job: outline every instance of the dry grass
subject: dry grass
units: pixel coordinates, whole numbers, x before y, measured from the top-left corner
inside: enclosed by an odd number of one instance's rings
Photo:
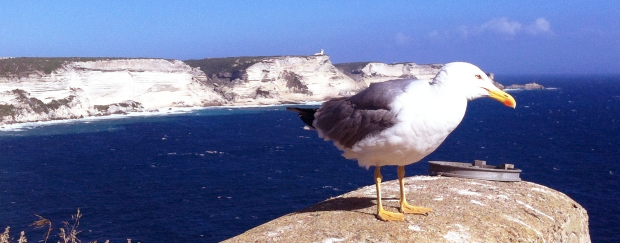
[[[38,215],[35,215],[40,218],[40,219],[32,223],[30,226],[32,226],[36,228],[44,228],[42,227],[48,226],[48,230],[45,236],[45,238],[44,242],[48,242],[47,241],[52,230],[52,225],[51,221]]]
[[[58,235],[59,240],[56,242],[63,243],[79,243],[83,242],[78,238],[78,234],[82,231],[78,230],[79,222],[82,216],[79,207],[76,214],[72,215],[71,214],[72,218],[71,222],[63,221],[63,227],[59,229],[60,233]],[[47,231],[45,234],[45,239],[37,242],[42,242],[46,243],[49,239],[53,229],[51,221],[39,215],[35,215],[40,219],[35,221],[29,225],[38,228],[43,228],[47,227]],[[10,231],[10,227],[8,225],[5,229],[4,233],[0,234],[0,243],[10,243],[14,240],[9,236]],[[24,231],[21,231],[19,239],[17,239],[16,243],[28,243]],[[127,243],[131,243],[131,239],[127,239]],[[88,243],[97,243],[96,239],[95,241],[91,241]],[[105,243],[110,243],[110,241],[106,239]]]
[[[78,231],[77,229],[79,225],[79,220],[82,216],[78,207],[77,214],[73,215],[72,216],[73,223],[72,224],[68,222],[63,222],[64,226],[65,227],[60,229],[61,232],[59,236],[63,241],[63,243],[81,243],[81,242],[77,237],[77,235],[82,231]]]
[[[10,227],[8,225],[5,229],[4,233],[0,234],[0,243],[10,243],[11,241],[9,234]],[[23,231],[21,231],[20,237],[17,242],[20,243],[26,243],[27,241],[26,237],[25,236],[25,232]]]

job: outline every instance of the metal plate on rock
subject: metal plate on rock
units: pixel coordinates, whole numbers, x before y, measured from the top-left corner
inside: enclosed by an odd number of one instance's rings
[[[510,164],[502,164],[499,166],[486,165],[486,161],[477,160],[473,163],[452,162],[446,161],[429,161],[430,166],[429,171],[432,175],[436,175],[465,178],[498,181],[521,181],[520,176],[522,170],[514,168],[514,165]]]

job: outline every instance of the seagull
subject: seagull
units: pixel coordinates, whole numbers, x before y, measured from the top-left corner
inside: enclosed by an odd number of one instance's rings
[[[385,221],[404,220],[404,214],[426,214],[433,211],[429,208],[409,205],[405,196],[404,186],[405,166],[419,161],[437,149],[450,133],[457,127],[464,117],[468,101],[483,97],[489,97],[498,101],[509,107],[516,108],[516,101],[512,96],[494,86],[493,81],[478,67],[472,64],[463,62],[453,62],[444,65],[432,80],[421,80],[415,79],[395,80],[372,84],[366,89],[353,96],[334,98],[323,103],[320,108],[305,108],[287,107],[287,110],[297,112],[302,121],[307,124],[306,128],[318,131],[318,137],[333,141],[336,147],[345,153],[341,154],[347,159],[357,160],[359,165],[368,168],[375,166],[374,178],[376,186],[377,204],[377,219]],[[400,188],[400,213],[383,210],[381,195],[381,166],[398,165],[397,171]]]

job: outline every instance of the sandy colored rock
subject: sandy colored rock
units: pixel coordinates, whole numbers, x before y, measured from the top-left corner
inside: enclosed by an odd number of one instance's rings
[[[501,182],[445,177],[418,176],[406,178],[407,196],[410,204],[434,208],[434,212],[427,215],[406,215],[404,221],[396,222],[385,222],[375,219],[376,204],[374,184],[325,201],[301,211],[289,214],[259,226],[223,242],[467,242],[590,242],[587,212],[583,207],[564,194],[544,186],[529,182]],[[397,181],[383,182],[384,205],[388,211],[397,211],[399,187]]]
[[[350,96],[367,87],[366,83],[358,83],[338,70],[331,62],[329,56],[325,55],[319,56],[288,56],[267,58],[247,68],[247,80],[234,84],[231,93],[235,94],[235,103],[242,104],[278,104],[284,101],[300,102],[307,101],[322,101],[331,98],[341,96]]]
[[[424,64],[420,65],[415,63],[405,63],[391,64],[371,62],[366,65],[365,67],[360,70],[363,74],[363,81],[367,84],[397,79],[410,78],[429,80],[433,79],[443,65],[441,64]]]
[[[303,103],[310,101],[322,101],[339,96],[349,96],[367,87],[364,82],[356,82],[338,70],[331,62],[328,55],[322,56],[296,56],[268,57],[247,68],[245,78],[231,80],[227,86],[213,85],[208,82],[207,74],[198,68],[194,68],[179,60],[151,59],[120,59],[89,61],[75,61],[67,62],[49,74],[38,69],[22,75],[11,75],[0,77],[0,124],[6,124],[64,119],[148,111],[156,111],[170,107],[240,106]]]
[[[68,62],[50,74],[31,75],[20,79],[12,79],[0,78],[0,91],[8,91],[20,89],[29,93],[32,98],[36,98],[45,103],[55,100],[64,99],[72,95],[87,99],[90,105],[107,105],[125,102],[129,100],[141,103],[147,109],[152,109],[177,106],[181,103],[186,106],[201,106],[205,103],[214,103],[223,101],[219,95],[201,83],[197,77],[204,73],[178,60],[150,59],[119,59],[115,60],[106,60],[79,62]],[[15,104],[14,99],[11,95],[0,95],[0,103]],[[74,89],[81,89],[80,94],[75,94]]]

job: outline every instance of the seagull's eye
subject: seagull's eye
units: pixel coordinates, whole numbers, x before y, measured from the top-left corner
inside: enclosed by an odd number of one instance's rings
[[[478,74],[474,76],[478,79],[482,79],[482,76]]]

